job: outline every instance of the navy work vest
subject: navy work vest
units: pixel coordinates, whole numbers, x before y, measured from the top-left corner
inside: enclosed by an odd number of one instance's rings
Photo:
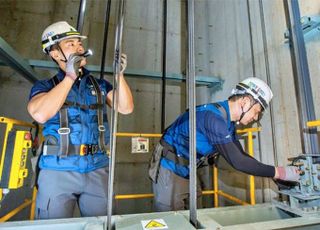
[[[71,145],[91,144],[96,145],[98,144],[99,134],[97,118],[97,109],[82,109],[79,105],[89,106],[97,103],[97,100],[95,90],[88,77],[90,73],[84,69],[84,73],[81,79],[75,82],[67,97],[66,101],[73,103],[75,105],[68,106],[67,110],[68,116],[68,121],[70,130],[69,139]],[[108,156],[99,150],[98,152],[93,155],[79,156],[81,155],[71,155],[67,157],[61,158],[56,155],[42,155],[39,162],[39,167],[42,169],[46,169],[66,171],[76,171],[82,173],[89,172],[108,165]],[[59,111],[55,116],[50,119],[44,124],[43,131],[43,135],[50,144],[60,145],[60,136],[58,132],[60,125]],[[105,144],[109,143],[110,132],[107,120],[107,115],[106,96],[109,91],[112,90],[112,86],[107,81],[96,79],[102,92],[103,102],[103,112],[105,131]],[[36,83],[32,91],[36,91],[36,93],[47,92],[51,90],[54,86],[52,79]],[[61,82],[64,76],[64,72],[60,70],[57,77]]]

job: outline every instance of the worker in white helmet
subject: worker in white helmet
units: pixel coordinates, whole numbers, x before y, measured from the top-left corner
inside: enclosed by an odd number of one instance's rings
[[[38,181],[38,191],[36,203],[36,217],[41,219],[68,218],[73,216],[74,209],[76,202],[80,209],[81,216],[102,216],[107,214],[108,168],[109,159],[106,152],[109,141],[109,128],[107,118],[107,106],[112,107],[113,87],[107,80],[94,78],[86,68],[86,53],[81,41],[87,37],[81,35],[76,29],[63,20],[47,27],[42,35],[42,49],[59,67],[58,73],[51,79],[36,82],[31,91],[28,106],[29,113],[35,120],[43,125],[43,135],[44,139],[43,150],[38,163],[40,170]],[[123,75],[126,65],[126,55],[121,56],[121,67],[119,79],[119,96],[118,111],[123,114],[130,114],[133,110],[133,98],[129,87]]]
[[[243,149],[236,135],[236,124],[247,125],[260,119],[262,114],[267,108],[273,96],[272,92],[268,85],[263,81],[257,78],[248,78],[236,85],[231,94],[228,100],[215,103],[201,105],[196,107],[196,141],[197,163],[198,168],[215,162],[218,156],[221,156],[235,169],[251,175],[296,182],[299,180],[299,169],[293,166],[279,167],[263,164],[247,154]],[[189,190],[189,112],[187,111],[181,115],[165,130],[159,143],[156,147],[151,159],[149,167],[149,175],[153,183],[153,190],[155,195],[154,202],[156,211],[161,211],[182,210],[188,208]],[[200,198],[201,194],[201,189],[198,182],[197,194]],[[201,207],[201,199],[196,199],[198,202],[198,207]]]

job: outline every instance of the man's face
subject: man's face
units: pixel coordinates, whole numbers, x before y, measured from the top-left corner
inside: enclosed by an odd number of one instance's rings
[[[253,102],[248,98],[246,100],[245,99],[242,108],[244,113],[245,112],[246,112],[242,119],[241,119],[240,123],[244,125],[247,125],[251,123],[252,122],[258,121],[259,119],[262,115],[262,108],[260,104],[259,103],[255,103],[252,107]]]
[[[57,49],[54,50],[52,54],[50,54],[54,59],[58,61],[60,67],[62,67],[62,69],[65,69],[65,64],[63,61],[60,65],[61,60],[65,60],[66,57],[67,61],[70,55],[75,53],[82,54],[84,53],[84,49],[82,43],[82,41],[78,38],[68,38],[70,39],[65,39],[59,42],[59,45],[65,56],[65,58],[64,58],[62,53]],[[87,59],[83,58],[80,64],[80,66],[84,66],[86,64],[86,60]]]

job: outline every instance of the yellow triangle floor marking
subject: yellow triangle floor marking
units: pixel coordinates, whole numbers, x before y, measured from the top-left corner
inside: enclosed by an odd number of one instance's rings
[[[154,220],[151,220],[150,222],[146,224],[145,228],[148,228],[146,229],[151,228],[159,227],[163,227],[167,226],[163,224]]]

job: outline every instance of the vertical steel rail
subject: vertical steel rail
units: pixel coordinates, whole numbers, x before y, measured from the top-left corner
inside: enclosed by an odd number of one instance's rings
[[[251,57],[251,61],[253,77],[257,77],[256,76],[255,61],[253,45],[253,41],[252,36],[253,38],[252,29],[252,23],[250,11],[250,5],[249,0],[247,0],[247,4],[246,2],[247,7],[248,21],[248,25],[250,37],[249,36],[250,40],[250,45]]]
[[[86,9],[86,0],[81,0],[80,2],[79,13],[78,11],[77,27],[77,31],[81,33],[79,34],[82,34],[82,32],[84,21],[84,17]]]
[[[107,42],[109,26],[110,12],[111,4],[111,0],[108,0],[106,8],[105,18],[104,31],[103,46],[102,51],[101,64],[100,75],[100,79],[103,79],[104,77],[105,58],[106,56]]]
[[[317,134],[317,128],[308,128],[306,125],[308,121],[315,120],[315,115],[312,91],[310,76],[306,51],[304,39],[301,26],[299,4],[297,0],[284,1],[284,7],[286,11],[286,16],[289,29],[290,33],[291,43],[291,54],[292,59],[294,76],[295,80],[295,84],[298,96],[297,98],[299,114],[299,124],[302,132],[301,137],[303,149],[304,153],[309,154],[319,154],[319,150]]]
[[[270,72],[269,58],[267,46],[267,36],[265,20],[264,13],[263,4],[262,0],[259,0],[260,19],[261,23],[261,27],[263,43],[264,54],[265,66],[266,72],[267,82],[270,86],[271,81]],[[278,167],[278,163],[277,144],[277,139],[273,137],[275,137],[275,126],[274,115],[273,111],[274,111],[273,103],[271,103],[269,107],[270,113],[271,126],[272,142],[273,154],[276,167],[277,165]],[[259,143],[259,151],[261,147],[260,143],[261,137],[261,136],[260,132],[258,133]]]
[[[164,131],[165,127],[166,104],[166,84],[167,64],[167,19],[167,0],[163,0],[163,46],[162,65],[162,93],[161,112],[161,133]]]
[[[187,0],[187,36],[188,40],[187,45],[188,54],[187,63],[187,83],[188,95],[189,117],[189,147],[190,157],[189,161],[190,177],[189,183],[190,201],[189,205],[190,209],[189,219],[191,224],[192,224],[197,228],[198,223],[197,220],[197,185],[196,162],[196,124],[195,101],[196,96],[195,91],[195,71],[194,48],[194,0]]]
[[[107,222],[108,230],[112,229],[111,217],[112,217],[113,192],[114,176],[115,163],[116,141],[117,126],[118,116],[118,110],[119,88],[120,84],[119,80],[121,59],[121,50],[122,34],[123,28],[124,14],[125,0],[119,0],[118,13],[118,17],[115,38],[115,53],[113,69],[114,70],[113,87],[114,87],[113,94],[113,103],[112,107],[113,107],[111,116],[112,118],[111,128],[110,141],[110,150],[109,173],[109,181],[108,179],[109,184],[108,189],[108,217]]]
[[[256,77],[255,57],[254,53],[253,38],[252,27],[252,23],[250,9],[250,4],[249,0],[247,0],[247,5],[248,21],[248,25],[250,36],[250,42],[251,60],[253,77]],[[259,158],[262,159],[261,138],[260,133],[258,133],[258,137],[259,143],[258,141],[259,154]],[[261,183],[261,190],[264,191],[264,183]],[[265,196],[263,191],[262,196],[262,200],[265,200]],[[271,115],[272,117],[272,114]],[[251,179],[250,180],[251,182]],[[251,184],[250,185],[251,187]]]

